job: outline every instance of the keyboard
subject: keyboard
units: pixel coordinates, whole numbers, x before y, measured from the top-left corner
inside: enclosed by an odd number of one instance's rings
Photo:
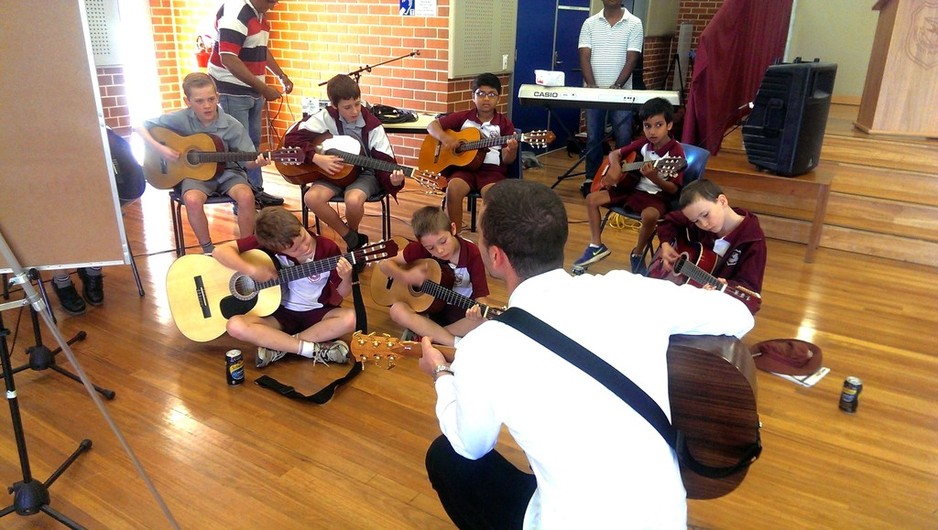
[[[521,104],[527,106],[540,106],[556,108],[599,108],[615,110],[635,108],[649,100],[658,97],[664,98],[675,106],[680,103],[678,91],[634,90],[602,88],[572,87],[550,87],[532,84],[524,84],[519,87],[518,97]]]

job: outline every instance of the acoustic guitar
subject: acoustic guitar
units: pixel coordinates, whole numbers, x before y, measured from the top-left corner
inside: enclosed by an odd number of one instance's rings
[[[398,251],[397,244],[392,241],[382,241],[363,247],[352,252],[303,264],[281,268],[276,279],[259,283],[247,275],[225,266],[209,255],[186,255],[174,261],[167,272],[166,287],[171,314],[178,329],[186,337],[197,342],[205,342],[215,339],[225,332],[227,320],[236,315],[253,315],[261,317],[271,315],[281,303],[281,285],[299,279],[330,271],[336,268],[340,258],[344,258],[353,264],[372,262],[394,256]],[[241,254],[242,258],[254,265],[270,266],[275,264],[271,257],[263,251],[254,249]]]
[[[672,244],[679,255],[672,266],[670,273],[664,270],[660,248],[656,253],[648,270],[648,276],[661,279],[667,279],[679,285],[687,283],[696,287],[703,287],[708,286],[718,291],[728,294],[746,302],[754,298],[761,299],[761,295],[749,289],[739,285],[731,286],[721,281],[712,274],[719,261],[719,256],[699,243],[691,243],[683,238],[679,238]]]
[[[441,267],[437,260],[430,258],[423,258],[408,264],[407,269],[423,267],[427,269],[428,277],[418,288],[395,279],[385,274],[378,268],[372,271],[371,286],[371,294],[376,304],[387,307],[397,302],[403,302],[409,305],[415,312],[432,314],[441,311],[448,303],[466,310],[478,304],[485,319],[500,314],[504,309],[489,306],[453,291],[454,277],[452,270],[447,267]]]
[[[455,149],[446,149],[440,141],[430,135],[425,137],[418,155],[418,166],[438,173],[451,166],[461,167],[465,166],[473,170],[478,168],[482,163],[488,148],[503,145],[512,139],[529,144],[535,147],[545,147],[555,140],[555,134],[550,131],[543,130],[483,139],[481,131],[475,128],[468,128],[461,131],[450,131],[459,138],[460,142]]]
[[[669,397],[672,425],[685,435],[689,452],[701,463],[714,467],[729,467],[735,465],[756,444],[760,444],[760,423],[756,407],[757,387],[754,363],[749,348],[739,340],[726,336],[704,336],[676,335],[671,337],[667,353]],[[386,335],[364,334],[355,331],[349,344],[351,352],[357,358],[391,354],[403,356],[420,357],[422,353],[421,343],[401,340]],[[681,472],[688,499],[715,499],[733,491],[747,475],[748,467],[726,477],[715,479],[699,475],[681,465]],[[451,362],[455,348],[435,345]]]
[[[686,167],[686,159],[679,157],[674,157],[668,156],[652,161],[640,161],[636,162],[637,152],[633,151],[627,155],[622,165],[622,173],[625,174],[624,179],[631,179],[631,186],[637,185],[641,175],[628,174],[631,172],[638,171],[646,163],[651,163],[659,172],[659,176],[665,179],[673,178],[680,171]],[[610,166],[608,157],[603,157],[601,165],[593,178],[590,192],[592,193],[611,186],[604,182]]]
[[[245,161],[254,161],[260,152],[237,152],[225,151],[224,142],[217,136],[206,133],[199,133],[188,135],[181,135],[165,127],[156,126],[148,130],[154,139],[180,153],[179,159],[167,160],[148,143],[146,147],[143,168],[145,179],[154,187],[160,189],[170,189],[186,178],[207,181],[223,173],[228,162]],[[303,162],[304,154],[299,148],[288,148],[263,152],[264,156],[280,165],[296,165]]]
[[[317,135],[313,140],[316,153],[340,157],[346,164],[340,171],[333,175],[329,175],[313,162],[304,162],[298,165],[275,165],[287,182],[298,185],[307,184],[323,179],[328,180],[339,186],[345,187],[352,183],[358,176],[362,168],[391,172],[398,170],[402,171],[406,177],[410,178],[429,191],[436,192],[445,188],[447,184],[445,177],[432,171],[405,166],[361,155],[362,146],[355,138],[343,135],[335,136],[328,132]]]

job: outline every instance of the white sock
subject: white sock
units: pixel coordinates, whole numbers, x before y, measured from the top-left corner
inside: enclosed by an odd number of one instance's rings
[[[308,358],[312,358],[318,349],[318,344],[314,342],[307,341],[300,339],[297,336],[299,342],[298,355]]]

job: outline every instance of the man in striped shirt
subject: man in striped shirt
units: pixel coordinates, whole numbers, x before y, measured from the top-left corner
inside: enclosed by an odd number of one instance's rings
[[[268,49],[269,24],[264,14],[277,4],[277,0],[225,0],[216,15],[217,35],[208,67],[208,73],[215,81],[220,96],[219,103],[226,113],[237,119],[247,129],[256,149],[260,150],[261,136],[261,116],[265,102],[279,99],[282,95],[278,89],[266,84],[265,77],[268,69],[280,80],[284,93],[291,93],[293,85]],[[259,168],[247,171],[249,182],[254,189],[257,206],[262,207],[283,204],[284,200],[264,192],[262,174]]]
[[[643,45],[643,27],[640,19],[621,6],[621,0],[603,0],[603,10],[587,19],[582,26],[578,43],[580,63],[585,85],[589,87],[624,89],[632,89],[632,73],[639,59]],[[601,164],[604,153],[601,144],[604,138],[607,119],[612,122],[612,129],[617,148],[628,145],[632,138],[633,112],[628,110],[607,111],[602,109],[586,109],[587,147],[585,168],[587,181],[584,185],[587,193],[593,177]]]

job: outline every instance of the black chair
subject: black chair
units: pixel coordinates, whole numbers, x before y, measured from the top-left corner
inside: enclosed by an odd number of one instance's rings
[[[683,185],[687,185],[696,180],[703,178],[705,171],[706,164],[710,156],[710,152],[704,148],[682,143],[687,163],[683,176]],[[609,207],[600,224],[600,233],[605,228],[612,214],[616,214],[629,219],[640,221],[641,217],[640,212],[634,212],[620,205]],[[647,262],[646,258],[653,254],[652,240],[648,244],[642,252],[643,260]],[[673,210],[678,208],[678,202],[676,198],[668,208]]]
[[[382,240],[389,240],[391,237],[391,195],[387,192],[383,190],[379,193],[371,196],[366,199],[366,203],[380,203],[382,211]],[[309,228],[309,215],[310,211],[303,198],[310,186],[310,184],[305,183],[300,185],[300,200],[302,207],[301,213],[303,226]],[[344,202],[344,196],[340,194],[333,197],[329,202],[338,204]],[[320,221],[317,216],[316,221],[316,233],[322,234]]]
[[[173,223],[173,227],[177,257],[183,256],[186,252],[184,228],[182,221],[182,209],[185,205],[180,192],[176,189],[172,189],[169,193],[171,214]],[[205,205],[229,204],[236,205],[236,201],[227,195],[212,194],[207,199]]]

